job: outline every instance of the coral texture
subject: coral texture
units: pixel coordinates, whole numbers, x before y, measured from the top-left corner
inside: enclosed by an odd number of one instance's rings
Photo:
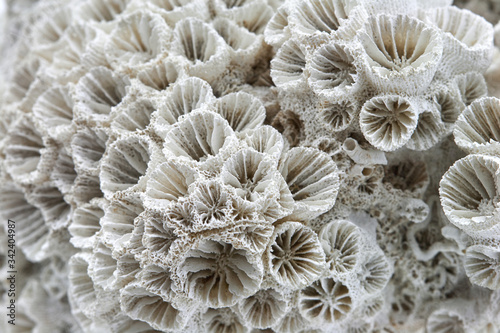
[[[15,221],[16,265],[18,273],[16,326],[1,320],[1,332],[278,332],[500,332],[500,50],[500,26],[446,0],[29,0],[7,3],[0,66],[0,216]],[[8,253],[5,246],[0,249],[2,301],[10,302],[7,274]],[[492,0],[488,20],[495,23],[500,16],[500,4]],[[462,1],[460,5],[480,12],[485,9]],[[0,234],[4,240],[11,232],[6,223]]]

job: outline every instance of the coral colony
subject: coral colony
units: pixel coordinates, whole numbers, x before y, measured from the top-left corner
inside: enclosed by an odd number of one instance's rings
[[[0,323],[1,332],[208,332],[212,333],[295,332],[461,332],[500,333],[500,99],[500,52],[494,45],[495,33],[500,46],[500,24],[495,27],[478,14],[451,5],[451,0],[178,0],[9,0],[3,29],[0,137],[0,211],[2,216],[1,281],[2,304],[13,304]],[[500,4],[492,0],[489,18],[500,19]]]

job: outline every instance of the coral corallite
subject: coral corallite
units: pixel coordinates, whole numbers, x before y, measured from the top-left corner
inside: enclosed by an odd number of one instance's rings
[[[491,0],[487,20],[471,11],[485,12],[476,0],[462,1],[455,6],[448,0],[0,0],[0,55],[0,237],[0,293],[3,302],[16,304],[14,321],[0,320],[0,332],[156,332],[183,333],[430,332],[500,332],[500,44],[500,26],[491,25],[500,18],[499,1]],[[16,267],[16,297],[12,297],[7,272]],[[15,255],[9,252],[7,238],[15,239]]]

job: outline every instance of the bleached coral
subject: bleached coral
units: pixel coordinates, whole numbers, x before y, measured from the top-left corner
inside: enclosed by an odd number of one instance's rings
[[[498,51],[492,42],[497,29],[481,17],[444,1],[410,0],[38,0],[29,7],[9,1],[8,33],[1,45],[0,124],[0,210],[2,218],[16,221],[17,268],[21,275],[16,328],[47,332],[301,332],[492,332],[498,329],[500,274],[500,101],[491,95],[498,94]],[[7,253],[1,248],[2,277],[6,271]],[[0,290],[3,300],[9,300],[4,278]]]

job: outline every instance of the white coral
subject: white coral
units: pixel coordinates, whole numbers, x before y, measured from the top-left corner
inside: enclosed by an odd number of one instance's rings
[[[346,318],[352,308],[352,300],[349,289],[340,282],[338,282],[331,278],[325,278],[315,282],[314,284],[304,289],[301,293],[299,301],[299,307],[302,315],[311,322],[318,321],[324,327]]]
[[[262,281],[263,268],[261,263],[252,261],[247,251],[235,249],[231,244],[209,240],[204,240],[195,248],[189,251],[180,264],[177,273],[182,278],[185,290],[188,294],[206,304],[216,308],[234,305],[239,300],[255,293],[259,288]]]
[[[500,167],[500,162],[498,158],[481,155],[469,155],[455,163],[443,177],[440,184],[440,193],[442,206],[445,213],[452,223],[469,234],[474,236],[489,237],[497,237],[496,232],[490,233],[498,227],[497,217],[498,213],[499,188],[498,181],[498,175]]]
[[[360,116],[360,123],[361,129],[366,139],[377,148],[384,151],[392,151],[401,147],[409,141],[418,124],[418,111],[414,104],[409,100],[403,97],[395,95],[385,95],[375,97],[366,102],[361,111]]]
[[[290,150],[281,160],[279,168],[289,188],[295,203],[294,211],[292,216],[299,219],[312,216],[317,216],[327,211],[334,205],[339,186],[338,173],[336,165],[327,155],[316,150],[298,147]]]
[[[120,70],[128,69],[133,71],[146,66],[157,58],[165,56],[166,52],[166,43],[170,39],[171,31],[162,19],[157,15],[141,12],[136,12],[138,13],[123,17],[111,33],[109,40],[105,46],[106,55],[109,62],[115,69]]]
[[[499,128],[500,100],[490,97],[486,97],[472,103],[458,118],[453,132],[457,145],[469,153],[485,153],[498,154],[499,150],[499,143],[500,137]]]
[[[465,263],[465,269],[467,274],[473,283],[494,290],[500,289],[500,270],[499,249],[496,247],[478,244],[472,246],[467,249]]]
[[[272,220],[276,220],[290,214],[293,208],[293,200],[284,178],[280,174],[277,168],[276,161],[266,158],[266,155],[249,149],[250,150],[242,150],[227,160],[223,165],[220,176],[223,183],[228,185],[235,189],[236,194],[245,200],[258,205],[261,209],[264,218]]]
[[[217,114],[210,111],[204,111],[193,112],[189,114],[171,128],[165,141],[163,150],[166,156],[171,156],[177,160],[196,167],[201,167],[212,168],[220,162],[220,158],[226,157],[236,149],[236,136],[226,120]]]
[[[277,228],[273,236],[273,240],[268,249],[268,265],[271,274],[276,281],[285,288],[300,289],[308,285],[322,274],[325,264],[325,256],[316,234],[306,227],[297,222],[287,222]]]
[[[0,249],[1,278],[0,293],[9,302],[9,268],[15,258],[16,280],[16,328],[27,331],[60,332],[286,332],[491,331],[498,328],[500,173],[498,100],[485,94],[495,94],[499,57],[483,78],[493,51],[492,25],[470,11],[451,6],[450,0],[43,0],[6,1],[0,45],[0,213],[5,222],[0,234],[10,242]],[[1,322],[1,332],[13,328]]]
[[[366,74],[369,81],[378,89],[384,92],[395,93],[407,92],[411,94],[420,93],[427,88],[436,72],[441,59],[443,50],[440,36],[437,30],[431,28],[420,21],[406,16],[381,16],[370,18],[359,35],[364,51],[362,69]]]
[[[360,263],[360,256],[362,243],[361,235],[357,227],[350,222],[345,220],[338,221],[333,221],[323,226],[319,234],[319,237],[321,244],[326,256],[326,261],[330,270],[334,276],[354,270]]]

